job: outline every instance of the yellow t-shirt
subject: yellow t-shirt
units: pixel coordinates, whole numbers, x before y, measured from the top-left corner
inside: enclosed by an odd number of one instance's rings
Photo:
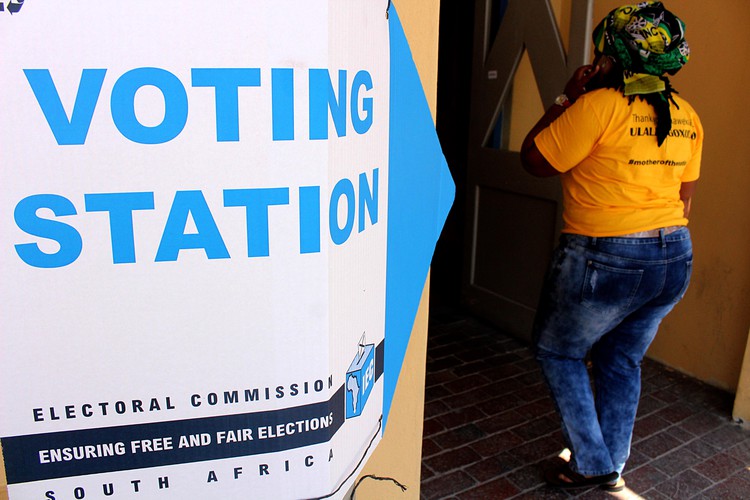
[[[618,90],[598,89],[582,96],[535,139],[536,146],[551,165],[562,173],[564,232],[599,237],[614,236],[675,225],[686,225],[688,221],[683,216],[683,204],[679,197],[680,183],[698,180],[703,139],[703,130],[696,112],[686,101],[674,95],[678,108],[671,104],[672,130],[662,145],[658,147],[655,132],[656,116],[651,105],[637,98],[631,104]]]

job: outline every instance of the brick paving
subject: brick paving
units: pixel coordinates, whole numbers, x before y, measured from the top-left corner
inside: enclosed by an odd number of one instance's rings
[[[539,369],[528,347],[522,342],[470,317],[437,313],[431,318],[428,345],[421,490],[421,499],[563,499],[568,498],[723,499],[750,499],[750,432],[731,420],[732,395],[680,374],[652,360],[644,360],[641,403],[635,427],[631,457],[625,470],[626,490],[619,493],[608,493],[596,488],[569,493],[544,486],[542,471],[564,446],[557,418]]]

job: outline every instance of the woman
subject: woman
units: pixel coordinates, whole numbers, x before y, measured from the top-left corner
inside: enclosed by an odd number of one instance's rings
[[[621,490],[625,483],[620,477],[628,457],[640,391],[640,365],[661,321],[684,295],[691,275],[692,247],[687,225],[691,199],[699,174],[703,135],[699,118],[691,106],[675,94],[666,75],[675,73],[688,61],[689,49],[684,37],[684,24],[659,2],[644,2],[615,9],[594,29],[595,62],[578,69],[565,87],[565,91],[532,129],[522,145],[521,157],[525,169],[535,176],[562,175],[564,228],[547,276],[534,327],[534,347],[561,418],[563,433],[572,456],[546,475],[547,482],[562,489],[599,485],[610,490]],[[586,361],[591,359],[594,388],[592,393]]]

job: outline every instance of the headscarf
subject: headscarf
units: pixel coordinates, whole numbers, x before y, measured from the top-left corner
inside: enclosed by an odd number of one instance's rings
[[[684,34],[686,26],[679,18],[665,9],[661,1],[647,1],[629,5],[625,5],[611,11],[595,28],[592,35],[594,46],[598,52],[616,59],[623,69],[623,94],[632,98],[641,96],[653,105],[657,114],[657,141],[660,146],[671,130],[671,114],[668,101],[674,102],[671,95],[673,90],[664,74],[674,75],[689,60],[690,50]]]
[[[685,26],[681,20],[665,8],[661,1],[649,1],[631,5],[626,5],[613,10],[604,18],[594,30],[593,35],[594,46],[601,53],[615,58],[627,73],[624,78],[625,87],[624,94],[629,95],[661,92],[665,90],[664,81],[659,77],[666,73],[673,75],[689,60],[690,50],[684,36]]]

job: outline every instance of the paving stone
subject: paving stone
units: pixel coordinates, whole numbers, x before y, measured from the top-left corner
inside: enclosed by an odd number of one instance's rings
[[[464,376],[474,374],[493,367],[495,366],[490,364],[483,360],[463,364],[452,369],[457,376]]]
[[[501,462],[509,470],[515,470],[528,465],[531,461],[523,459],[516,454],[515,454],[513,450],[509,450],[496,456],[497,460]]]
[[[542,485],[542,467],[564,447],[559,421],[539,368],[530,350],[521,342],[469,317],[447,316],[445,320],[431,319],[428,343],[428,370],[426,382],[421,497],[426,500],[440,500],[484,498],[491,500],[510,498],[514,500],[626,498],[656,500],[670,498],[750,498],[750,433],[731,421],[732,395],[675,372],[652,360],[643,360],[643,388],[631,453],[625,472],[627,490],[613,496],[597,488],[569,493]]]
[[[645,416],[653,413],[666,407],[667,403],[654,397],[650,395],[646,395],[640,399],[637,416],[637,418],[641,418]]]
[[[490,457],[517,447],[524,444],[525,440],[519,436],[510,431],[493,435],[472,444],[471,447],[483,457]]]
[[[723,391],[704,385],[704,389],[700,392],[701,396],[699,400],[704,409],[718,414],[731,416],[735,399],[734,394]]]
[[[427,458],[423,461],[429,468],[438,473],[451,471],[479,461],[482,458],[471,448],[468,446],[450,450]]]
[[[534,386],[540,389],[544,389],[539,394],[543,395],[547,395],[549,393],[544,385],[544,381],[540,371],[533,371],[535,372],[530,372],[519,375],[516,378],[527,387]]]
[[[750,432],[742,429],[740,426],[732,423],[728,423],[707,434],[703,438],[704,441],[717,447],[722,449],[731,447],[744,440],[750,438]]]
[[[636,492],[649,490],[653,486],[664,482],[668,480],[670,476],[647,464],[636,469],[629,473],[624,474],[624,478],[627,484],[628,488]]]
[[[456,348],[455,344],[446,344],[444,345],[430,348],[428,356],[428,366],[430,361],[435,361],[446,358],[452,358],[453,362],[461,361],[460,358],[455,357],[456,352]],[[434,368],[434,364],[432,367]]]
[[[691,441],[694,439],[694,435],[677,425],[674,425],[665,431],[667,435],[674,438],[678,441],[682,443],[686,443]]]
[[[634,447],[631,450],[630,456],[627,461],[625,472],[633,470],[649,462],[651,458],[647,456],[638,449]]]
[[[437,474],[434,472],[425,465],[423,463],[421,466],[421,482],[425,482],[428,479],[435,476]]]
[[[424,404],[424,418],[427,419],[443,414],[451,410],[443,401],[438,400],[436,401],[432,401]]]
[[[521,490],[523,491],[538,487],[544,484],[541,465],[537,464],[527,466],[517,470],[507,475],[508,479]]]
[[[421,483],[421,497],[426,500],[432,500],[442,498],[466,489],[476,484],[475,480],[463,471],[458,471],[451,473],[434,477]]]
[[[460,366],[464,363],[457,358],[453,356],[449,356],[433,360],[428,360],[426,364],[426,369],[431,372],[438,372],[442,370],[454,369]]]
[[[507,499],[512,497],[521,491],[505,478],[500,478],[488,483],[478,486],[472,488],[459,494],[458,497],[462,500],[468,500]]]
[[[480,361],[486,362],[491,359],[488,355],[487,349],[485,346],[475,345],[470,349],[465,350],[456,353],[455,356],[465,362]]]
[[[435,418],[424,420],[423,427],[423,437],[429,437],[441,432],[445,431],[445,426]]]
[[[494,354],[490,354],[487,358],[498,365],[510,365],[518,367],[524,366],[530,361],[534,362],[538,370],[538,365],[533,358],[528,348],[517,343],[514,345],[505,345],[493,346]],[[529,371],[524,368],[523,371]]]
[[[443,451],[441,447],[431,439],[427,438],[422,440],[422,457],[423,459],[427,457],[431,456]]]
[[[720,452],[718,448],[700,439],[696,439],[683,446],[683,448],[692,452],[704,459],[710,458]]]
[[[529,373],[528,371],[523,369],[512,362],[512,360],[507,360],[497,359],[492,362],[493,366],[487,369],[486,374],[493,380],[503,380],[523,374]]]
[[[697,465],[693,469],[703,475],[715,482],[721,481],[733,475],[741,470],[748,465],[734,458],[729,453],[720,453]]]
[[[441,385],[438,386],[428,387],[425,390],[425,401],[429,402],[445,398],[451,395],[451,393]]]
[[[653,461],[652,465],[669,476],[675,476],[690,468],[703,462],[703,458],[688,450],[682,447],[659,458]]]
[[[579,490],[583,492],[576,495],[575,496],[576,499],[589,500],[609,500],[613,499],[611,494],[599,488],[591,488],[587,490]]]
[[[750,467],[750,439],[744,439],[736,445],[726,450],[728,454],[734,458],[746,464]]]
[[[473,407],[479,401],[484,401],[490,399],[493,395],[490,387],[483,387],[455,395],[450,395],[443,398],[445,403],[452,408],[456,408]]]
[[[669,389],[691,405],[698,408],[709,409],[720,413],[730,415],[732,410],[734,399],[733,394],[709,386],[696,380],[683,376],[682,382]]]
[[[633,433],[634,441],[639,441],[647,438],[664,430],[669,427],[670,424],[665,420],[657,415],[653,414],[636,420]]]
[[[695,411],[688,405],[678,402],[673,404],[672,404],[665,407],[656,413],[656,415],[673,424],[683,421],[694,415]]]
[[[627,496],[617,497],[620,498],[626,498],[636,500],[646,499],[651,500],[667,500],[672,497],[663,494],[657,490],[653,488],[643,493],[643,496],[636,493],[630,492]],[[686,497],[680,497],[681,499]]]
[[[554,404],[550,398],[543,398],[524,405],[517,408],[516,411],[530,419],[536,418],[543,415],[546,415],[555,413],[555,409]]]
[[[486,434],[473,423],[433,436],[432,438],[439,447],[446,450],[463,446],[486,436]]]
[[[700,498],[730,500],[747,500],[750,496],[750,482],[739,476],[734,476],[703,492]]]
[[[516,434],[526,440],[532,440],[540,436],[544,436],[553,432],[560,428],[560,424],[558,418],[555,416],[544,416],[544,417],[532,420],[522,425],[518,426],[513,429],[513,433]]]
[[[457,394],[469,391],[486,385],[492,380],[482,374],[475,374],[465,377],[461,377],[454,381],[445,383],[443,386],[449,391],[454,394]]]
[[[655,458],[665,454],[678,447],[683,443],[671,436],[666,432],[661,432],[646,439],[639,443],[639,450],[651,458]]]
[[[469,406],[445,413],[436,417],[436,420],[442,424],[445,429],[454,429],[476,421],[485,418],[486,415],[477,408]]]
[[[477,422],[477,426],[488,434],[491,434],[499,431],[511,429],[527,421],[527,417],[514,410],[510,410],[490,417]]]
[[[554,406],[549,394],[547,386],[543,381],[538,381],[533,384],[526,384],[522,390],[518,391],[518,393],[526,402],[541,402],[554,410]]]
[[[685,430],[697,436],[701,436],[710,432],[726,424],[727,419],[708,412],[702,412],[692,416],[681,423],[681,427]]]
[[[558,489],[550,488],[546,486],[542,486],[538,488],[513,497],[513,500],[555,500],[568,499],[572,497],[568,493]]]
[[[554,438],[544,437],[531,441],[527,442],[511,450],[513,454],[517,455],[520,459],[529,462],[534,463],[555,455],[561,451],[564,447],[562,441],[555,436]]]
[[[643,360],[641,368],[641,377],[644,382],[654,377],[660,377],[664,369],[662,364],[656,362],[647,358]]]
[[[515,465],[509,464],[500,459],[499,456],[493,456],[484,459],[476,463],[469,466],[464,470],[468,473],[480,483],[483,483],[495,478],[505,475],[515,468]]]
[[[517,407],[524,402],[515,394],[504,394],[502,396],[488,399],[483,401],[476,402],[475,406],[488,416],[490,416],[506,412],[509,410],[514,411],[513,409]]]
[[[675,394],[667,389],[661,387],[652,391],[644,391],[645,394],[649,394],[653,397],[662,401],[668,404],[672,404],[681,401],[680,396]]]
[[[447,382],[458,380],[458,376],[449,370],[441,370],[443,371],[436,372],[428,371],[426,375],[425,386],[429,388],[436,385],[441,385]]]
[[[505,398],[507,397],[511,398],[513,403],[518,402],[523,400],[518,394],[527,387],[527,386],[520,381],[513,379],[504,380],[491,384],[488,388],[488,392],[490,392],[492,396],[489,400],[495,400],[504,401],[501,398]],[[503,406],[500,406],[500,410],[504,410],[508,407],[506,403],[503,402]]]
[[[667,390],[671,383],[669,379],[660,375],[659,377],[652,377],[646,380],[642,380],[642,394],[650,394],[661,399],[664,399],[671,403],[680,399],[677,396]]]

